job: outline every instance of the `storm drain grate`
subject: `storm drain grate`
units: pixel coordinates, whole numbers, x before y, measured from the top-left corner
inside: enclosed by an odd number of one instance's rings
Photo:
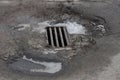
[[[60,26],[48,26],[50,27],[46,27],[47,33],[48,42],[50,46],[55,47],[65,47],[69,45],[69,38],[68,33],[66,27]]]

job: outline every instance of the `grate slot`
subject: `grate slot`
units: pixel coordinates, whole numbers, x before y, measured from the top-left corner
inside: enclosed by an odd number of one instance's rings
[[[47,32],[47,36],[49,45],[51,45],[51,41],[50,34],[49,27],[46,28]]]
[[[54,44],[53,37],[52,30],[53,29],[49,28],[50,36],[51,41],[50,39],[51,43],[51,44],[54,48]]]
[[[66,28],[63,28],[63,30],[66,42],[66,45],[69,45],[69,40],[68,33]]]
[[[60,35],[59,27],[57,28],[55,29],[57,29],[58,37],[59,47],[62,47],[62,43]]]
[[[58,35],[58,33],[56,27],[54,27],[55,35],[56,43],[56,47],[59,47]]]
[[[56,37],[55,31],[54,28],[51,28],[53,37],[54,46],[57,46]]]
[[[66,28],[61,28],[63,37],[65,47],[66,45],[67,47],[67,38],[66,34],[64,30]]]
[[[62,45],[61,47],[64,47],[65,46],[64,43],[62,32],[62,30],[60,26],[59,29],[60,37]]]
[[[66,29],[66,27],[60,26],[54,27],[50,26],[46,28],[47,30],[46,29],[47,32],[48,42],[50,46],[55,47],[65,47],[69,45],[68,33]]]

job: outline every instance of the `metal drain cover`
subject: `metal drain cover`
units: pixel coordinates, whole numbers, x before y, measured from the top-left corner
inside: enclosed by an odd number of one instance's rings
[[[48,44],[53,47],[65,47],[69,45],[69,37],[66,27],[62,26],[50,26],[46,27],[47,32]]]

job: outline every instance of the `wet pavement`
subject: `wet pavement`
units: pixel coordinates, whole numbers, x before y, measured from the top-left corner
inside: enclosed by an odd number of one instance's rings
[[[97,0],[91,1],[93,0],[85,0],[87,1],[82,1],[79,3],[74,3],[74,5],[72,5],[70,4],[73,10],[73,12],[80,13],[81,13],[87,16],[88,15],[93,17],[95,16],[99,16],[105,19],[107,24],[106,27],[107,32],[108,32],[104,37],[96,39],[97,43],[95,46],[90,49],[85,50],[83,54],[82,52],[81,55],[75,56],[74,59],[70,60],[69,65],[68,63],[69,68],[65,70],[64,74],[62,74],[55,76],[50,77],[36,76],[32,76],[19,73],[17,74],[8,68],[5,62],[1,60],[0,61],[0,79],[3,80],[120,80],[120,73],[119,68],[120,70],[119,62],[120,62],[119,58],[120,50],[120,37],[119,33],[120,29],[119,25],[120,23],[120,8],[120,1],[118,0],[112,1],[114,0],[110,0],[98,1],[97,3]],[[0,9],[1,9],[0,15],[1,19],[0,18],[1,23],[0,30],[0,43],[1,45],[0,50],[0,54],[4,54],[5,50],[6,52],[6,53],[11,51],[12,49],[12,53],[15,53],[14,49],[18,46],[14,43],[13,35],[12,37],[10,30],[10,27],[6,27],[6,25],[10,24],[14,25],[25,22],[39,22],[39,20],[38,19],[25,15],[31,15],[33,11],[29,11],[32,9],[25,7],[30,10],[27,11],[29,12],[22,10],[17,12],[15,11],[20,9],[18,8],[14,10],[13,7],[9,9],[6,9],[11,5],[7,5],[8,3],[4,2],[5,5],[4,6],[2,5]],[[24,64],[20,62],[20,63],[24,65],[26,62],[25,60],[21,60],[19,61],[24,61]],[[17,2],[16,6],[19,2],[19,1],[15,1]],[[33,15],[36,16],[36,13]],[[5,24],[5,26],[2,25]],[[43,66],[40,67],[43,68]],[[64,4],[67,5],[69,4]],[[18,17],[21,16],[23,17]],[[33,66],[28,66],[31,67]],[[24,14],[24,18],[23,16]],[[8,45],[9,43],[9,47]]]

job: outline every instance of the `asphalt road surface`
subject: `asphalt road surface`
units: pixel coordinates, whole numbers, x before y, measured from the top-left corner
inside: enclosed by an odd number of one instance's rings
[[[20,73],[14,72],[9,69],[6,64],[7,63],[2,60],[0,60],[0,80],[120,80],[120,25],[120,1],[118,0],[82,0],[79,2],[75,2],[72,4],[64,4],[64,5],[73,7],[72,8],[74,12],[75,10],[77,13],[81,13],[81,11],[84,15],[99,16],[105,19],[107,24],[106,26],[107,32],[107,33],[104,37],[97,39],[96,38],[97,44],[97,45],[91,49],[88,49],[85,54],[80,56],[76,56],[74,60],[71,60],[71,65],[68,71],[66,71],[64,72],[66,73],[55,76],[49,77],[48,75],[47,77],[43,76],[35,76],[27,75]],[[0,1],[0,53],[1,55],[8,52],[13,53],[15,53],[15,48],[18,46],[14,43],[13,39],[13,35],[12,37],[10,30],[10,27],[6,27],[9,25],[15,25],[20,23],[33,22],[39,22],[39,20],[33,17],[29,17],[32,16],[36,16],[36,13],[32,14],[38,9],[34,10],[33,9],[28,7],[24,7],[20,6],[22,2],[22,4],[26,4],[30,2],[31,0],[8,0],[4,0]],[[34,0],[32,4],[29,5],[35,4],[37,5],[43,3],[39,0]],[[52,2],[52,5],[57,3]]]

